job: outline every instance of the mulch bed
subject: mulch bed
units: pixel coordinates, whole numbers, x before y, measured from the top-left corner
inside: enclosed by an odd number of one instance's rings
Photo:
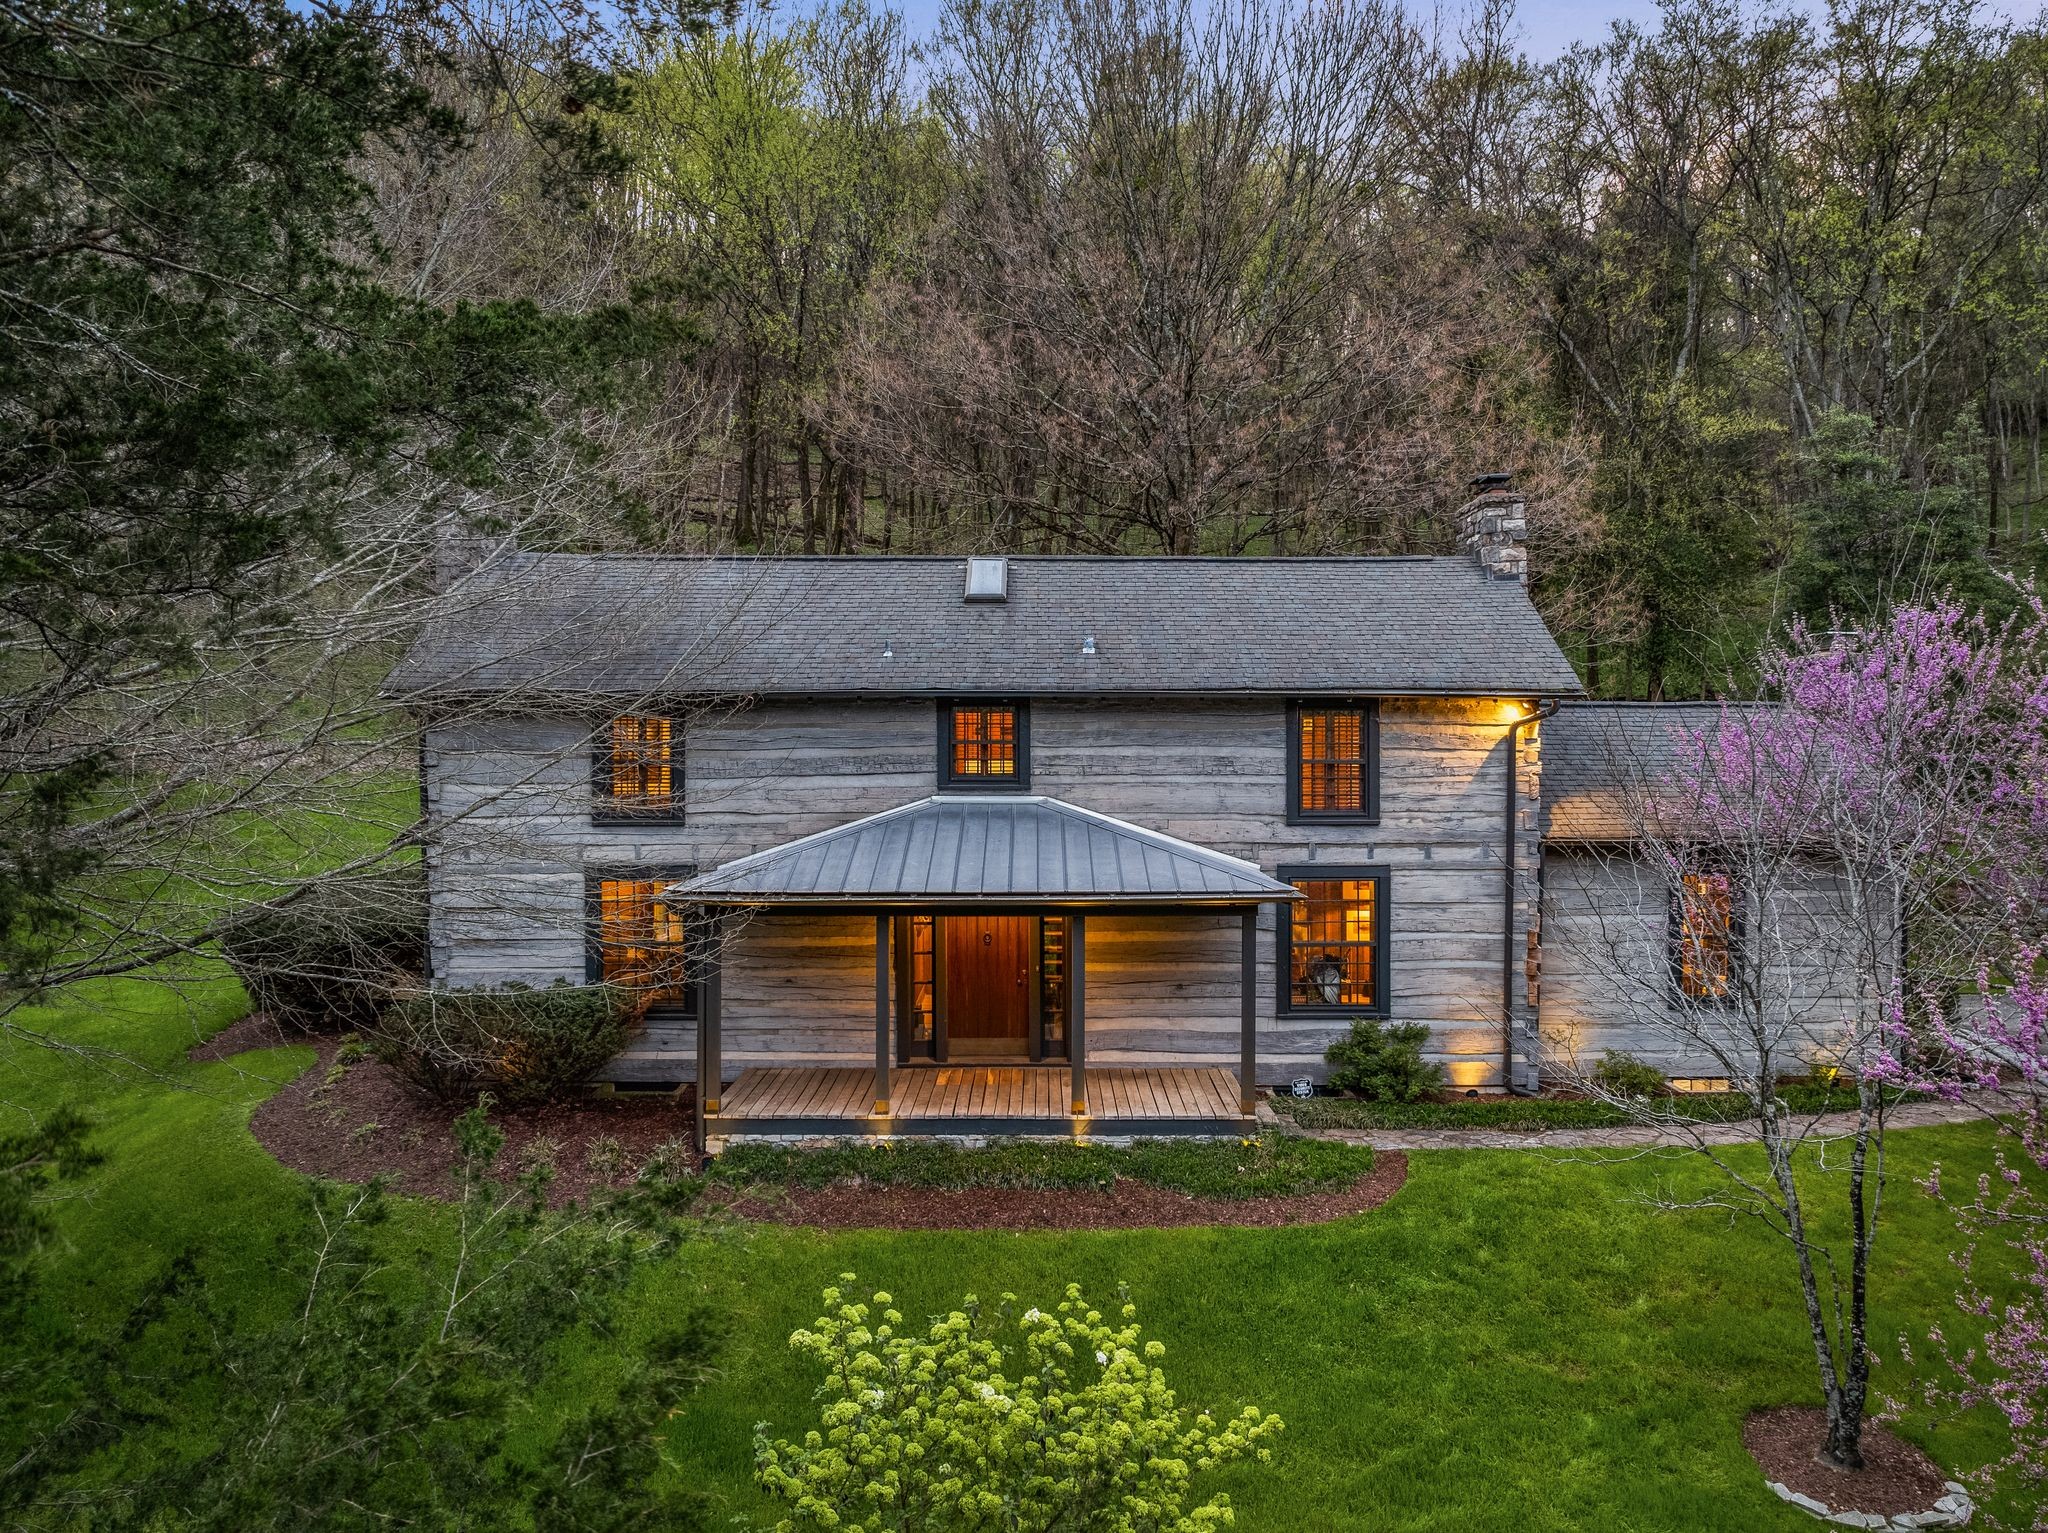
[[[247,1050],[294,1044],[314,1047],[319,1060],[259,1107],[250,1123],[256,1139],[284,1165],[309,1175],[357,1184],[384,1175],[402,1192],[451,1199],[458,1191],[453,1123],[460,1111],[423,1099],[386,1066],[371,1058],[358,1061],[329,1083],[339,1041],[331,1036],[286,1033],[258,1014],[238,1022],[190,1052],[194,1060],[224,1060]],[[494,1109],[490,1120],[507,1135],[498,1169],[509,1177],[521,1166],[521,1153],[539,1137],[554,1141],[556,1172],[547,1196],[551,1207],[584,1200],[608,1188],[628,1187],[663,1143],[691,1140],[693,1103],[687,1087],[681,1094],[599,1095],[519,1109]],[[606,1167],[606,1150],[593,1157],[593,1147],[606,1137],[618,1142],[616,1167]]]
[[[842,1184],[820,1189],[753,1191],[714,1200],[743,1218],[826,1229],[1017,1231],[1040,1230],[1076,1231],[1197,1226],[1272,1227],[1325,1222],[1369,1211],[1388,1201],[1407,1179],[1407,1157],[1398,1151],[1377,1152],[1371,1172],[1347,1188],[1298,1195],[1242,1199],[1195,1197],[1124,1178],[1105,1191],[1048,1191],[1013,1189],[953,1190]]]
[[[1826,1433],[1826,1416],[1822,1408],[1785,1406],[1753,1411],[1744,1424],[1743,1441],[1767,1478],[1824,1504],[1834,1511],[1855,1511],[1887,1517],[1930,1510],[1946,1492],[1946,1477],[1922,1449],[1874,1422],[1865,1424],[1861,1442],[1864,1470],[1845,1471],[1823,1465],[1816,1458]]]
[[[1263,1227],[1324,1222],[1368,1211],[1387,1201],[1407,1179],[1406,1156],[1381,1150],[1368,1174],[1349,1187],[1296,1195],[1245,1199],[1202,1198],[1124,1179],[1105,1191],[945,1190],[844,1183],[821,1189],[712,1189],[702,1206],[748,1220],[828,1229],[967,1230],[1100,1230],[1208,1225]],[[281,1164],[309,1175],[357,1184],[382,1175],[404,1193],[446,1198],[457,1195],[454,1109],[425,1100],[374,1058],[359,1060],[330,1081],[339,1041],[331,1036],[290,1033],[256,1013],[189,1051],[194,1061],[222,1061],[251,1050],[297,1045],[313,1047],[319,1060],[258,1107],[250,1125],[256,1138]],[[662,1144],[690,1140],[693,1102],[689,1087],[679,1094],[591,1096],[529,1108],[493,1110],[492,1120],[507,1136],[499,1167],[510,1175],[526,1147],[541,1136],[554,1142],[556,1174],[548,1192],[551,1207],[629,1185]],[[593,1164],[592,1145],[605,1138],[618,1141],[616,1169]]]

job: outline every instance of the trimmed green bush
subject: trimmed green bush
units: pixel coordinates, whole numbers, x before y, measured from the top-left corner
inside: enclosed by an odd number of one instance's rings
[[[417,863],[313,884],[296,898],[276,908],[254,908],[235,918],[219,936],[221,952],[254,1004],[280,1026],[308,1032],[356,1032],[370,1027],[395,994],[423,974],[426,958],[424,870]]]
[[[1664,1094],[1669,1083],[1661,1070],[1623,1051],[1607,1050],[1593,1070],[1593,1080],[1606,1093],[1626,1099],[1647,1098]]]
[[[564,1094],[580,1085],[625,1046],[637,1011],[632,994],[619,986],[576,986],[561,982],[541,990],[514,983],[501,988],[443,992],[415,991],[396,1000],[366,1033],[372,1052],[416,1089],[443,1101],[461,1103],[487,1088],[508,1105],[523,1105]]]
[[[1430,1035],[1427,1027],[1417,1023],[1389,1026],[1364,1018],[1353,1021],[1349,1035],[1327,1048],[1325,1057],[1331,1068],[1328,1083],[1333,1090],[1353,1093],[1370,1101],[1412,1103],[1444,1088],[1444,1074],[1441,1066],[1423,1059],[1422,1050]]]

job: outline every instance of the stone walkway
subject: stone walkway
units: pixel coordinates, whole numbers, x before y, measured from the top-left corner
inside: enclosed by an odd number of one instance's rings
[[[1368,1145],[1376,1149],[1415,1151],[1454,1149],[1635,1149],[1691,1146],[1696,1144],[1733,1145],[1752,1141],[1757,1136],[1753,1123],[1703,1123],[1691,1126],[1633,1125],[1601,1129],[1558,1129],[1525,1131],[1458,1129],[1298,1129],[1311,1137]],[[1983,1121],[1985,1109],[1970,1103],[1927,1102],[1896,1107],[1887,1114],[1887,1128],[1899,1129]],[[1799,1119],[1803,1137],[1830,1137],[1853,1133],[1857,1117],[1853,1112]],[[1261,1118],[1272,1112],[1270,1104],[1260,1103]]]

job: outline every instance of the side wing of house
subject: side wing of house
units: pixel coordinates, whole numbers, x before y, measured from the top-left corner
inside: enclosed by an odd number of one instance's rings
[[[1730,1048],[1738,1060],[1754,1055],[1746,1032],[1760,1022],[1790,1069],[1803,1060],[1825,1063],[1845,1033],[1844,1019],[1864,1014],[1875,999],[1866,992],[1860,949],[1866,927],[1847,882],[1821,866],[1804,871],[1773,892],[1732,889],[1731,986],[1757,982],[1764,998],[1761,1008],[1738,1007],[1686,972],[1683,943],[1666,880],[1625,847],[1565,844],[1546,850],[1542,911],[1541,1032],[1548,1074],[1557,1079],[1588,1071],[1607,1050],[1626,1052],[1676,1079],[1726,1079]]]
[[[1871,949],[1889,942],[1887,913],[1865,906],[1869,891],[1824,863],[1762,857],[1751,867],[1702,859],[1697,871],[1673,870],[1665,862],[1688,844],[1682,814],[1658,826],[1655,845],[1642,840],[1643,827],[1671,812],[1658,806],[1690,732],[1711,732],[1723,715],[1720,704],[1567,704],[1545,729],[1547,768],[1540,935],[1540,1033],[1547,1075],[1554,1080],[1588,1072],[1608,1050],[1628,1053],[1678,1080],[1723,1081],[1735,1062],[1755,1059],[1759,1033],[1789,1068],[1829,1061],[1852,1018],[1867,1018],[1878,1001],[1868,978],[1887,961]]]

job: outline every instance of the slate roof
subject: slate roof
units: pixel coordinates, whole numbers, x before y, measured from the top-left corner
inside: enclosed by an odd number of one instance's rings
[[[1712,732],[1733,705],[1717,702],[1645,703],[1566,701],[1541,727],[1544,836],[1556,841],[1617,841],[1633,839],[1638,816],[1630,815],[1628,794],[1633,785],[1639,807],[1654,799],[1656,786],[1679,764],[1686,731]]]
[[[1253,863],[1045,796],[952,794],[928,798],[742,858],[671,887],[675,899],[761,904],[970,900],[1029,904],[1062,901],[1159,904],[1211,904],[1300,898],[1294,889],[1267,876]]]
[[[1225,559],[1022,556],[1010,558],[1006,602],[965,602],[963,557],[748,558],[519,554],[475,574],[456,589],[473,597],[427,630],[385,683],[392,697],[534,689],[634,697],[693,694],[867,695],[1355,692],[1395,695],[1564,696],[1579,692],[1577,678],[1519,583],[1490,579],[1467,557]]]

